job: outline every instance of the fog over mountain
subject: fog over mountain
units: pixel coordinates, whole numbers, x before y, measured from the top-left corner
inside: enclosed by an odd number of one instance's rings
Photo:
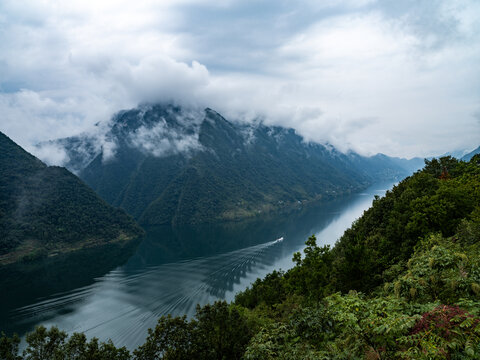
[[[480,4],[474,0],[405,1],[345,0],[336,1],[258,2],[234,0],[220,3],[209,0],[140,1],[105,1],[94,3],[76,0],[65,2],[27,0],[22,2],[7,0],[0,4],[0,130],[32,152],[36,143],[79,134],[94,129],[96,123],[104,121],[120,110],[136,107],[139,103],[173,103],[183,106],[203,108],[210,106],[227,117],[250,122],[261,117],[266,124],[292,128],[308,140],[331,145],[344,152],[351,150],[366,155],[380,153],[403,157],[440,155],[448,151],[473,149],[478,146],[480,130],[480,69]],[[55,153],[52,163],[63,162],[63,154],[42,149],[47,153],[35,153],[42,158]]]
[[[87,134],[39,144],[41,151],[57,149],[64,158],[64,165],[76,173],[101,196],[112,205],[121,207],[145,225],[196,223],[247,218],[270,212],[287,211],[312,201],[332,199],[362,189],[374,181],[401,178],[422,166],[423,160],[418,158],[410,161],[380,155],[365,157],[353,152],[344,154],[332,146],[308,142],[292,129],[258,123],[242,123],[229,121],[210,108],[201,111],[170,105],[154,104],[120,112],[112,118],[109,130],[100,136]]]

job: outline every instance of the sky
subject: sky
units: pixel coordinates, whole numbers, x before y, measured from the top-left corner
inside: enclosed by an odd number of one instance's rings
[[[192,108],[211,107],[230,120],[246,122],[261,119],[268,125],[274,124],[293,128],[308,141],[331,144],[343,151],[352,150],[368,156],[377,153],[405,157],[439,155],[452,150],[470,150],[480,145],[480,0],[325,0],[321,1],[259,0],[135,0],[71,0],[67,1],[27,0],[0,0],[0,130],[35,155],[35,143],[91,131],[96,123],[107,123],[114,113],[145,103],[173,103]]]

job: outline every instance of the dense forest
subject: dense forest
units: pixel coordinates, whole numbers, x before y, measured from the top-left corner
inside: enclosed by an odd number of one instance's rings
[[[78,249],[102,245],[113,242],[127,242],[143,235],[143,230],[122,210],[114,208],[106,203],[79,179],[65,168],[57,167],[49,167],[24,150],[5,135],[0,132],[0,267],[18,262],[27,262],[47,256],[53,256]]]
[[[164,316],[160,318],[155,329],[151,329],[144,344],[131,353],[126,349],[93,339],[89,340],[82,334],[67,335],[56,328],[47,329],[40,327],[26,337],[26,349],[18,356],[19,338],[3,336],[0,340],[0,359],[333,359],[480,359],[480,155],[476,155],[468,163],[448,157],[427,161],[424,169],[405,179],[381,198],[375,198],[373,206],[346,231],[333,249],[318,246],[314,235],[307,240],[304,254],[296,253],[293,258],[296,264],[291,270],[273,272],[238,295],[233,303],[219,302],[198,308],[194,318]]]

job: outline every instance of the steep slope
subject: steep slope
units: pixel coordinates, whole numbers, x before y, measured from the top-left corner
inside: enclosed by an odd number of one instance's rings
[[[291,129],[265,126],[261,124],[244,124],[232,123],[211,109],[196,112],[173,106],[152,105],[121,112],[113,118],[111,128],[104,140],[108,143],[78,175],[109,203],[123,208],[143,224],[195,223],[251,217],[263,212],[280,211],[306,202],[334,197],[361,189],[377,179],[398,178],[410,173],[410,169],[398,159],[393,159],[383,155],[367,158],[354,153],[343,154],[332,147],[306,142]],[[84,137],[84,144],[79,148],[80,137],[61,140],[61,145],[65,146],[71,160],[79,157],[79,149],[94,149],[91,138]]]
[[[127,242],[138,238],[143,232],[128,215],[121,210],[113,208],[102,200],[79,179],[63,167],[48,167],[39,160],[25,151],[2,133],[0,133],[0,266],[14,263],[20,260],[27,260],[69,252],[82,248],[94,247],[115,242]]]
[[[342,236],[333,249],[318,247],[314,235],[307,240],[303,258],[300,253],[294,255],[295,267],[285,273],[273,272],[236,296],[236,304],[253,309],[254,315],[264,314],[279,325],[262,328],[246,349],[249,358],[259,359],[274,351],[279,359],[294,352],[298,358],[381,359],[480,359],[479,305],[480,283],[479,265],[480,261],[480,156],[476,155],[467,163],[448,157],[426,161],[425,168],[402,181],[383,197],[374,199],[372,206]],[[278,328],[285,336],[280,338]],[[270,312],[263,310],[270,307]]]

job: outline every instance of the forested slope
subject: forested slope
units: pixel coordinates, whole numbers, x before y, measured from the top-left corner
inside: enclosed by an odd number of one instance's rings
[[[381,198],[376,198],[371,208],[348,229],[333,249],[317,246],[315,236],[308,239],[303,257],[299,252],[293,256],[297,266],[286,272],[274,272],[237,295],[234,303],[219,302],[197,309],[196,318],[189,320],[184,317],[161,317],[156,328],[151,330],[145,343],[131,354],[125,348],[117,349],[111,344],[88,343],[80,334],[68,337],[54,328],[49,331],[41,327],[27,338],[28,345],[23,356],[30,358],[49,343],[55,343],[47,351],[57,351],[61,358],[69,358],[74,350],[84,355],[92,348],[100,359],[328,359],[480,359],[480,156],[476,155],[468,163],[449,158],[427,161],[425,168],[403,181]],[[3,354],[15,353],[19,339],[4,337],[0,342]]]
[[[133,219],[123,211],[112,207],[101,199],[79,179],[63,167],[48,167],[39,160],[25,151],[6,136],[0,132],[0,266],[14,263],[20,260],[25,261],[49,255],[53,255],[86,247],[92,247],[116,241],[127,241],[135,239],[143,234],[143,230],[136,225]]]
[[[274,322],[262,327],[247,347],[247,359],[269,358],[269,353],[284,358],[324,358],[411,359],[480,358],[480,156],[476,156],[468,163],[449,158],[427,161],[425,168],[397,185],[383,197],[375,199],[371,208],[348,229],[333,249],[317,247],[314,236],[308,240],[303,259],[299,254],[294,255],[297,265],[285,274],[274,273],[237,296],[236,304],[250,308],[255,313],[266,314],[268,320]]]

